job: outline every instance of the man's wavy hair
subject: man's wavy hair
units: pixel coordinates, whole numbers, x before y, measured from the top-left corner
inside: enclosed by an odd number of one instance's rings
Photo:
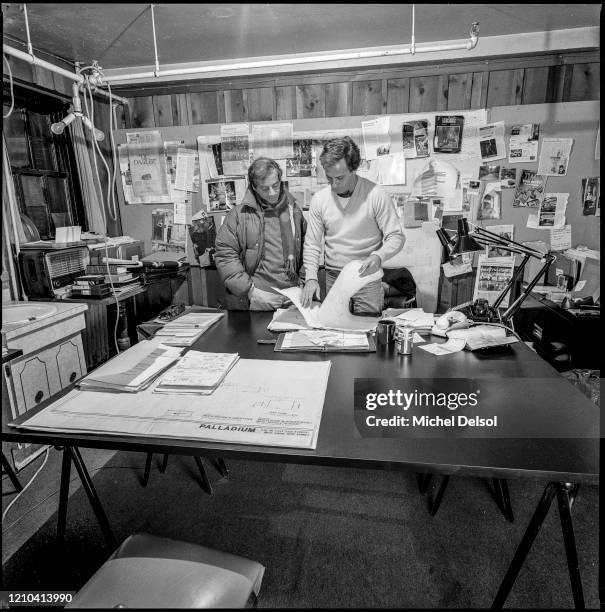
[[[324,168],[332,167],[342,159],[344,159],[350,172],[358,169],[361,161],[360,151],[358,146],[349,136],[344,137],[331,140],[324,145],[320,158],[320,162]]]
[[[276,161],[267,157],[258,157],[253,161],[248,170],[248,183],[250,187],[256,187],[260,181],[264,179],[274,170],[277,172],[278,180],[282,180],[282,170]]]

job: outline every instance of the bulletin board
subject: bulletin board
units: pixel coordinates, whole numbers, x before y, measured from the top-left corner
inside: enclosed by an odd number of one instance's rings
[[[507,157],[490,163],[517,169],[517,182],[523,169],[537,171],[538,162],[510,164],[508,158],[508,143],[511,126],[532,123],[540,124],[540,148],[543,138],[573,138],[573,148],[565,176],[548,176],[545,191],[549,193],[569,193],[565,222],[572,227],[572,246],[584,245],[592,249],[600,249],[600,217],[582,215],[582,178],[600,176],[600,160],[595,159],[595,148],[600,119],[599,101],[565,103],[496,107],[487,110],[430,112],[424,113],[389,115],[389,128],[392,144],[391,154],[402,151],[401,125],[414,120],[429,119],[429,139],[431,139],[435,115],[460,115],[465,117],[465,128],[482,122],[491,123],[504,121]],[[408,241],[403,250],[384,265],[389,268],[404,266],[409,268],[419,283],[420,304],[428,311],[436,306],[441,249],[432,227],[404,228],[402,219],[402,227]],[[425,168],[429,159],[446,162],[454,166],[461,176],[476,175],[482,162],[478,152],[474,155],[468,148],[473,130],[469,130],[460,153],[432,153],[430,158],[406,159],[406,184],[383,186],[387,192],[393,194],[409,194],[414,192],[415,179]],[[514,224],[514,240],[520,242],[541,240],[550,245],[550,230],[526,228],[528,215],[538,213],[536,208],[517,208],[512,206],[515,189],[503,189],[501,193],[501,218],[473,222],[489,229],[490,225]],[[125,234],[144,242],[146,253],[151,251],[152,212],[161,209],[172,210],[173,204],[126,204],[120,180],[118,192],[122,225]],[[186,147],[196,151],[198,135],[216,139],[220,137],[220,124],[201,125],[117,130],[114,134],[116,145],[126,144],[128,132],[160,131],[163,141],[182,141]],[[315,132],[345,130],[362,147],[361,123],[375,118],[380,119],[386,116],[292,120],[294,139]],[[204,208],[201,191],[205,186],[200,184],[200,191],[193,193],[191,197],[193,214]],[[189,242],[187,250],[189,261],[196,264],[192,246]],[[213,212],[217,228],[225,211]],[[250,122],[251,126],[271,122]],[[454,197],[459,197],[457,188]]]

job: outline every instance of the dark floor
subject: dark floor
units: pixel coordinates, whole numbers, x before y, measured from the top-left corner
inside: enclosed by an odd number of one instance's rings
[[[261,462],[229,461],[230,478],[224,479],[206,462],[215,493],[209,497],[200,487],[193,458],[172,457],[164,475],[154,468],[148,488],[140,487],[144,458],[141,454],[119,453],[93,477],[118,541],[137,531],[195,542],[258,560],[267,567],[259,607],[371,607],[482,608],[489,607],[544,488],[544,481],[512,480],[509,485],[516,520],[511,525],[502,516],[481,479],[452,477],[437,516],[429,517],[426,496],[420,496],[413,473],[287,465]],[[81,488],[70,499],[65,550],[59,552],[54,543],[56,516],[52,516],[3,565],[4,589],[78,589],[110,554]],[[517,608],[568,608],[573,606],[557,508],[553,506],[505,605]],[[572,510],[587,608],[598,606],[598,487],[582,487]]]

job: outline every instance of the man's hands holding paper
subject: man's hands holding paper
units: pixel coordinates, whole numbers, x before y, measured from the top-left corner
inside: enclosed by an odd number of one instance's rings
[[[303,307],[309,307],[312,302],[315,296],[319,302],[320,298],[320,289],[318,281],[313,279],[310,279],[306,281],[301,293],[301,303]]]
[[[362,263],[359,269],[359,273],[360,277],[364,277],[372,274],[379,271],[381,268],[381,259],[377,254],[373,254],[366,258]]]

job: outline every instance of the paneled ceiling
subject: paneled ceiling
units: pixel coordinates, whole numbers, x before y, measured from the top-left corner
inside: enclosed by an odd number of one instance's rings
[[[160,64],[173,64],[359,48],[409,44],[412,32],[412,4],[271,4],[198,4],[154,4]],[[106,69],[148,66],[154,63],[154,54],[150,9],[148,4],[69,4],[35,3],[27,5],[31,40],[34,47],[68,60],[89,63],[95,59]],[[510,36],[513,47],[515,35],[532,32],[547,32],[599,26],[600,4],[416,4],[416,44],[468,38],[471,21],[479,21],[481,37]],[[22,49],[18,41],[27,41],[22,4],[3,4],[4,42]]]

